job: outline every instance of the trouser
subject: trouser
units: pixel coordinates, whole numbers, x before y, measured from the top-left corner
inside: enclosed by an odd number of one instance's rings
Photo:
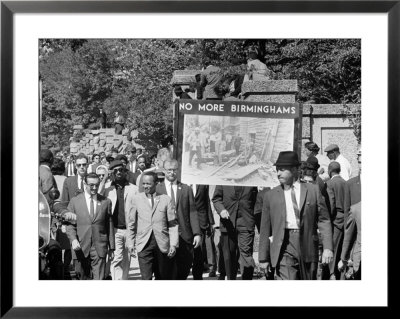
[[[202,241],[200,245],[196,248],[193,249],[193,254],[194,252],[192,271],[194,281],[195,280],[201,280],[203,279],[202,274],[203,274],[204,264],[205,260],[207,260],[207,253],[205,241],[206,241],[206,234],[205,230],[202,230]]]
[[[186,280],[190,272],[193,262],[194,255],[194,251],[192,243],[188,243],[179,235],[179,246],[176,253],[175,260],[175,274],[174,279],[181,280]]]
[[[238,228],[227,232],[221,232],[221,244],[223,255],[225,270],[228,280],[236,280],[238,268],[238,261],[239,264],[243,280],[251,280],[253,276],[255,264],[253,257],[254,229],[253,231]]]
[[[114,257],[111,262],[111,268],[110,266],[111,275],[113,280],[126,280],[128,279],[130,263],[130,255],[127,247],[126,246],[127,229],[122,229],[114,228],[115,236],[115,246]]]
[[[337,266],[340,259],[341,254],[344,235],[343,231],[342,230],[337,228],[338,227],[333,227],[333,243],[334,251],[333,260],[329,265],[330,274],[330,278],[338,280],[343,279],[343,273],[339,271]]]
[[[98,256],[96,249],[94,245],[92,245],[89,254],[86,258],[81,250],[75,251],[77,259],[74,260],[75,264],[75,270],[77,279],[82,280],[92,280],[90,279],[99,280],[103,280],[105,276],[105,259]]]
[[[202,161],[201,156],[201,147],[199,146],[195,148],[197,149],[195,150],[190,150],[189,161],[189,165],[193,164],[192,163],[193,157],[196,153],[197,156],[197,160],[196,158],[197,164],[197,168],[200,168],[200,165]]]
[[[154,234],[152,232],[151,236],[142,251],[138,253],[138,259],[140,271],[143,280],[152,280],[153,272],[156,280],[169,280],[173,279],[174,263],[174,258],[169,258],[166,253],[161,252],[157,244]]]
[[[284,239],[282,244],[281,253],[277,265],[275,269],[275,280],[316,280],[318,262],[302,262],[300,254],[300,234],[298,230],[290,230],[286,229],[285,232]]]

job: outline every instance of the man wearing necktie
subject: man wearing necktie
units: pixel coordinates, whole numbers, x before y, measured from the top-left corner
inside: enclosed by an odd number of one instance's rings
[[[328,264],[333,260],[332,227],[329,213],[321,193],[317,185],[299,182],[299,169],[300,164],[297,153],[290,151],[280,152],[275,164],[280,185],[275,187],[267,193],[263,204],[259,245],[259,257],[260,267],[267,272],[271,271],[272,266],[275,270],[275,279],[284,280],[315,280],[317,275],[319,230],[322,236],[323,246],[322,264]]]
[[[187,279],[193,262],[194,254],[194,250],[201,245],[201,232],[198,215],[196,208],[192,189],[188,185],[184,184],[177,180],[178,162],[174,159],[168,159],[164,162],[165,178],[164,182],[158,184],[156,190],[157,194],[166,194],[171,198],[171,202],[175,209],[177,215],[179,227],[179,247],[176,254],[176,279],[181,280]]]
[[[79,153],[76,158],[75,165],[77,170],[77,174],[69,177],[64,181],[61,201],[69,202],[73,197],[82,192],[84,192],[84,178],[87,172],[88,166],[88,159],[86,155],[82,153]]]
[[[103,196],[97,193],[100,183],[99,177],[94,173],[90,173],[84,178],[85,191],[72,198],[68,206],[69,214],[74,214],[76,219],[76,224],[69,224],[67,227],[67,234],[72,247],[72,257],[75,263],[75,269],[78,279],[85,280],[91,279],[98,280],[103,280],[105,276],[106,254],[109,253],[109,257],[112,258],[115,247],[114,234],[114,229],[111,211],[111,201]]]
[[[153,172],[146,172],[143,176],[143,184],[144,192],[138,193],[133,197],[132,206],[127,219],[128,225],[127,244],[131,255],[136,257],[136,250],[138,259],[141,276],[143,280],[152,280],[154,274],[155,280],[169,280],[174,279],[174,257],[176,253],[176,248],[178,244],[178,224],[174,207],[173,208],[170,196],[157,194],[156,189],[157,175]]]
[[[220,229],[221,235],[220,242],[224,263],[226,275],[228,280],[236,280],[238,267],[239,262],[241,274],[243,280],[251,280],[253,276],[255,264],[253,257],[253,247],[255,232],[255,221],[254,210],[257,194],[257,187],[229,186],[224,186],[218,185],[215,189],[212,201],[216,210],[220,217]]]

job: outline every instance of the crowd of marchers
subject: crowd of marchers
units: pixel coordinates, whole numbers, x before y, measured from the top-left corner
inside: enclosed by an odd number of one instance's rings
[[[186,280],[191,273],[194,280],[203,279],[204,273],[222,280],[235,280],[239,274],[244,281],[252,279],[257,269],[253,251],[256,228],[259,233],[258,241],[258,264],[267,279],[284,280],[345,279],[361,279],[361,193],[360,174],[352,178],[351,166],[336,144],[330,145],[324,150],[327,156],[320,154],[318,145],[312,142],[305,143],[307,160],[300,163],[297,152],[289,151],[281,152],[275,162],[276,172],[280,184],[273,188],[215,185],[185,185],[178,180],[179,162],[170,155],[166,156],[166,160],[151,164],[144,154],[134,149],[130,150],[131,154],[118,154],[116,149],[106,161],[100,154],[94,154],[90,160],[84,153],[66,156],[67,161],[54,157],[49,149],[40,150],[39,187],[47,199],[52,188],[60,191],[60,205],[56,206],[63,219],[53,227],[53,237],[59,244],[63,252],[64,280],[73,272],[76,279],[97,279],[128,280],[131,258],[137,258],[142,280]],[[357,156],[361,171],[361,150]]]

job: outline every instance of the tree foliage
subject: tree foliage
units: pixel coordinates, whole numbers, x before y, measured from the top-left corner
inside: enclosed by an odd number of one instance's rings
[[[248,45],[255,44],[260,48],[261,58],[273,72],[275,79],[297,79],[299,84],[298,101],[303,102],[312,100],[316,103],[361,103],[361,54],[360,41],[351,39],[170,39],[42,39],[39,43],[40,74],[43,84],[42,143],[52,147],[56,146],[67,147],[75,124],[81,124],[86,128],[94,127],[98,119],[100,107],[104,109],[110,121],[115,111],[119,111],[126,119],[126,126],[131,130],[136,129],[139,133],[136,141],[150,149],[154,149],[172,138],[172,89],[170,82],[174,70],[193,69],[201,69],[206,62],[221,66],[227,74],[241,73],[246,62],[246,49]]]

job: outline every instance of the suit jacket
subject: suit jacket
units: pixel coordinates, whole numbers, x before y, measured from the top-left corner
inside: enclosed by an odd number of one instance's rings
[[[319,237],[317,231],[317,227],[322,235],[323,248],[333,250],[332,239],[332,228],[329,214],[322,196],[319,190],[318,185],[306,183],[301,183],[299,208],[300,212],[300,252],[304,262],[318,262],[318,251]],[[283,187],[280,185],[268,192],[264,201],[262,214],[259,247],[259,262],[271,262],[272,267],[276,267],[281,252],[282,244],[284,238],[286,219],[286,206]],[[269,238],[272,236],[272,244]]]
[[[342,249],[341,259],[346,261],[350,258],[350,254],[353,247],[353,254],[352,258],[354,271],[358,271],[361,261],[361,201],[351,206],[345,227],[345,231]]]
[[[129,215],[130,217],[134,208],[133,204],[133,200],[134,196],[138,193],[138,188],[136,185],[130,184],[125,186],[124,195],[125,222],[127,226],[129,221]],[[111,200],[112,205],[111,210],[111,214],[115,213],[114,212],[117,201],[117,193],[116,189],[114,185],[110,185],[109,187],[105,189],[104,196],[107,198]],[[129,246],[127,243],[127,246],[133,247],[133,246],[132,242]]]
[[[164,253],[168,253],[170,246],[174,246],[177,247],[179,242],[178,231],[178,221],[169,196],[155,194],[153,209],[145,193],[137,193],[133,198],[132,202],[133,206],[129,214],[127,228],[128,232],[127,239],[127,247],[133,247],[136,243],[136,248],[138,252],[141,252],[149,240],[153,232],[159,249]]]
[[[347,219],[347,217],[351,206],[361,201],[361,182],[360,177],[359,175],[349,179],[346,183],[347,188],[346,191],[345,198],[344,219],[345,224]]]
[[[48,202],[50,201],[49,192],[53,189],[58,189],[57,184],[53,175],[50,168],[48,166],[40,165],[39,168],[39,188],[42,192]]]
[[[69,177],[64,181],[62,195],[61,201],[69,201],[79,193],[85,191],[78,188],[78,175],[74,175],[76,176],[71,176]]]
[[[198,215],[199,223],[201,229],[204,230],[208,229],[212,225],[214,224],[214,220],[211,208],[209,196],[209,189],[208,185],[196,185],[196,193],[194,197],[195,207],[197,211]]]
[[[189,186],[178,181],[177,183],[176,206],[175,207],[179,225],[179,234],[186,243],[192,244],[195,235],[201,235],[201,233],[198,216],[194,200],[193,191]],[[164,182],[157,184],[156,190],[157,194],[163,194],[168,195],[166,187]]]
[[[327,188],[327,192],[329,197],[330,205],[330,211],[332,224],[339,229],[343,230],[344,222],[344,205],[346,189],[346,182],[339,174],[326,182]]]
[[[112,220],[111,209],[111,201],[98,193],[97,196],[97,200],[98,202],[95,208],[95,214],[93,219],[90,217],[88,207],[87,207],[84,193],[82,193],[71,199],[68,206],[68,210],[77,216],[76,224],[69,224],[67,227],[67,235],[71,243],[76,239],[79,241],[82,251],[86,258],[89,254],[91,246],[94,245],[97,253],[101,258],[105,258],[109,247],[111,249],[115,249],[114,229]],[[74,250],[72,250],[72,255],[73,259],[76,259],[76,255]]]
[[[229,212],[230,218],[228,219],[220,218],[220,232],[226,232],[231,231],[237,227],[237,219],[239,210],[247,230],[254,230],[255,224],[254,208],[258,191],[256,187],[243,187],[225,186],[217,185],[212,200],[217,213],[220,215],[221,211],[225,209]]]
[[[71,163],[66,162],[65,165],[65,176],[69,177],[68,176],[68,165]],[[77,173],[77,169],[75,165],[75,161],[72,162],[73,166],[73,171],[76,176]]]

